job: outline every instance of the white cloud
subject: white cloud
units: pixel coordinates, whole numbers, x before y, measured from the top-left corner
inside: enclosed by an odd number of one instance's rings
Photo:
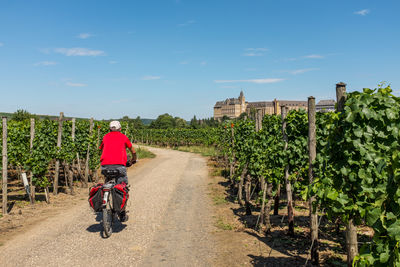
[[[221,86],[221,88],[231,89],[238,88],[238,86]]]
[[[189,62],[187,61],[182,61],[178,64],[185,65],[189,64]]]
[[[216,80],[213,82],[218,83],[249,83],[262,84],[275,83],[279,82],[284,81],[284,79],[276,78],[265,78],[263,79],[254,79],[236,80]]]
[[[303,58],[308,59],[321,59],[325,57],[322,55],[316,54],[313,54],[309,55],[303,56]]]
[[[159,76],[153,76],[150,75],[142,77],[142,80],[158,80],[162,78]]]
[[[204,66],[208,64],[207,63],[206,61],[202,61],[201,63],[200,61],[200,65]]]
[[[4,46],[4,45],[1,41],[0,43],[0,47]]]
[[[95,56],[104,55],[104,51],[100,50],[93,50],[85,48],[57,48],[53,50],[57,53],[59,53],[68,56]]]
[[[43,62],[38,62],[33,65],[36,66],[50,66],[58,64],[56,63],[58,62],[48,61],[41,61]]]
[[[77,38],[81,39],[85,39],[95,36],[89,33],[80,33],[77,37]]]
[[[182,27],[191,25],[197,22],[194,20],[188,20],[190,21],[186,21],[185,23],[178,24],[179,27]]]
[[[116,61],[109,61],[109,64],[115,64],[119,62]]]
[[[87,84],[81,83],[77,83],[67,82],[66,85],[72,87],[83,87],[87,86]]]
[[[249,51],[258,51],[265,52],[269,50],[266,48],[247,48],[244,50]]]
[[[284,61],[294,61],[308,59],[322,59],[326,57],[326,55],[314,54],[309,54],[311,55],[300,56],[302,57],[298,57],[286,58],[282,60]],[[328,55],[333,55],[331,54],[330,54]]]
[[[251,52],[249,53],[244,53],[243,56],[247,56],[251,57],[262,56],[265,54],[261,53],[257,53]]]
[[[370,10],[368,9],[362,9],[364,10],[360,10],[353,13],[357,15],[365,16],[370,13]]]
[[[301,74],[312,71],[316,70],[320,70],[317,68],[307,68],[303,69],[299,69],[291,71],[288,72],[292,74],[294,75]]]
[[[244,71],[257,71],[257,69],[255,68],[245,68]]]
[[[245,50],[246,52],[242,55],[245,56],[254,57],[258,56],[262,56],[265,54],[263,53],[269,50],[266,48],[246,48]]]

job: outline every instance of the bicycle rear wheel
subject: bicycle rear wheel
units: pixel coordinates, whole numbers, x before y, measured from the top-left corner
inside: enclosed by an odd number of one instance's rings
[[[113,229],[113,221],[114,217],[112,209],[110,204],[111,204],[109,200],[105,208],[103,208],[103,225],[104,233],[105,237],[109,237],[112,235]]]

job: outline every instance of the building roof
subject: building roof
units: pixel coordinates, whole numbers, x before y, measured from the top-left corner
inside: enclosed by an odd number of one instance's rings
[[[273,107],[273,102],[271,101],[260,101],[258,102],[250,102],[248,103],[248,107]]]
[[[308,101],[304,101],[288,100],[277,100],[280,106],[284,106],[286,105],[291,106],[295,105],[293,106],[307,106]]]
[[[222,107],[224,105],[230,105],[241,104],[239,99],[235,98],[229,98],[224,101],[220,101],[216,102],[215,106],[213,107]]]
[[[336,102],[334,101],[336,100],[330,99],[328,100],[320,100],[317,104],[316,106],[332,106],[332,105],[334,106]]]

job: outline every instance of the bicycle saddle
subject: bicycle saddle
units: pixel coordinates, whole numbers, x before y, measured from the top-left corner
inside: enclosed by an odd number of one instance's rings
[[[115,169],[110,169],[106,170],[102,170],[102,172],[101,173],[108,178],[115,178],[119,177],[120,173],[119,170]]]

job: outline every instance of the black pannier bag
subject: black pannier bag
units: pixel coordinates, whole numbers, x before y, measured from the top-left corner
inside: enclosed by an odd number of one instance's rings
[[[129,196],[129,190],[124,182],[123,183],[115,185],[113,188],[112,192],[113,198],[113,210],[119,213],[125,210]]]
[[[102,190],[103,184],[98,184],[96,185],[91,187],[89,191],[89,198],[88,200],[91,207],[95,212],[101,212],[102,210],[103,193]]]

